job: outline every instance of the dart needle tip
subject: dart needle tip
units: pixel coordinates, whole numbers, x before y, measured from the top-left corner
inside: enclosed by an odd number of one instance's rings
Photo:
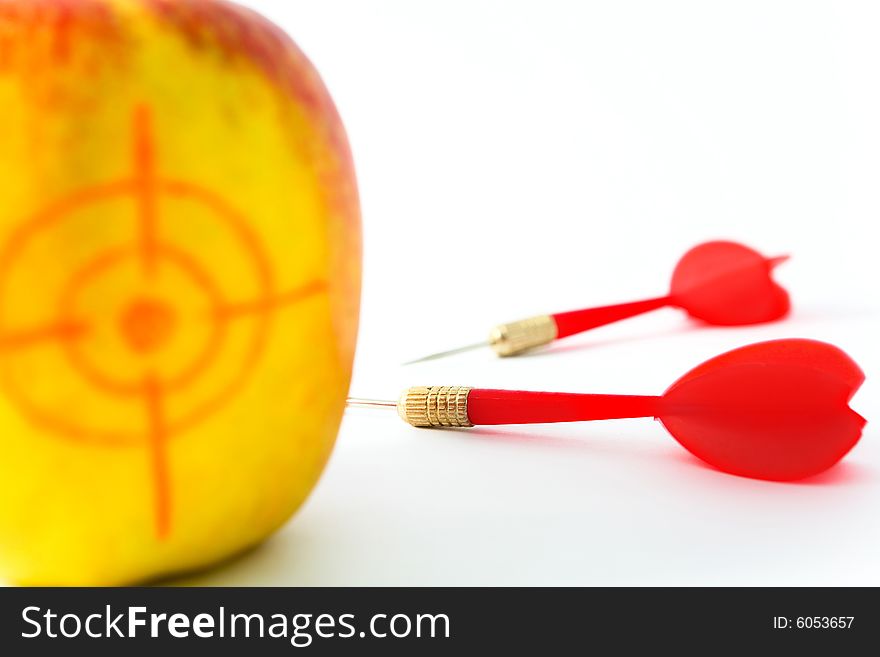
[[[397,402],[389,400],[381,400],[362,398],[348,397],[346,400],[346,407],[351,408],[397,408]]]
[[[473,350],[484,347],[489,346],[487,342],[481,342],[440,352],[435,353],[402,363],[402,366],[406,366],[419,363],[442,358]]]

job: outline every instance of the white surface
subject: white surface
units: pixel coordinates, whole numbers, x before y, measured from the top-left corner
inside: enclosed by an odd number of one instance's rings
[[[877,5],[833,2],[641,3],[336,1],[284,2],[247,2],[284,26],[318,65],[339,106],[351,136],[362,190],[366,250],[362,329],[352,394],[393,399],[404,386],[422,384],[655,394],[700,360],[761,339],[799,336],[827,340],[849,351],[870,377],[852,405],[871,421],[878,415],[878,218],[880,214],[880,19]],[[801,484],[771,484],[723,475],[696,462],[652,420],[447,432],[411,430],[390,412],[349,411],[325,476],[302,512],[264,547],[187,583],[272,585],[695,584],[880,584],[880,436],[874,423],[841,466]],[[792,291],[796,314],[784,323],[740,330],[698,329],[670,309],[570,339],[541,355],[501,361],[487,351],[408,368],[395,365],[411,357],[479,339],[492,324],[529,315],[661,294],[677,257],[695,243],[718,236],[739,239],[769,254],[792,253],[778,276]],[[443,292],[411,307],[399,301],[431,289]]]

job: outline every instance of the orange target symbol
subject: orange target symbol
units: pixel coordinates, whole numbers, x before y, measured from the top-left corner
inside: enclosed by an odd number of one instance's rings
[[[53,204],[16,226],[0,252],[0,385],[27,420],[58,435],[81,443],[146,449],[154,494],[155,532],[162,539],[170,533],[172,514],[168,443],[172,437],[208,419],[235,396],[262,355],[276,311],[326,291],[325,281],[312,281],[292,290],[277,290],[272,263],[250,221],[219,195],[194,183],[159,176],[150,108],[141,105],[133,115],[133,176],[81,190]],[[222,254],[222,262],[206,260],[194,245],[208,245],[214,259]]]

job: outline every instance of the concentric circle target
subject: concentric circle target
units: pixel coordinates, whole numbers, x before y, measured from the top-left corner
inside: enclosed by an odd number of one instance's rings
[[[12,315],[22,309],[22,298],[32,282],[50,267],[61,275],[41,286],[38,294],[54,297],[54,311],[46,313],[44,299],[30,299],[46,317],[21,330],[22,342],[19,349],[5,348],[0,368],[6,391],[28,416],[70,438],[105,443],[130,444],[145,441],[153,429],[146,424],[134,430],[129,419],[114,427],[106,414],[71,414],[63,395],[50,399],[34,390],[42,387],[33,377],[34,370],[49,373],[49,367],[29,367],[34,361],[53,361],[52,374],[58,388],[73,384],[63,371],[75,374],[79,384],[102,396],[102,409],[125,397],[143,398],[147,385],[163,397],[166,409],[177,393],[183,394],[225,357],[236,361],[222,368],[226,376],[215,376],[210,390],[195,396],[190,408],[180,407],[164,419],[168,434],[199,421],[218,408],[246,378],[265,342],[270,316],[269,311],[238,312],[244,304],[225,292],[199,254],[183,245],[166,243],[157,234],[147,249],[138,228],[137,213],[131,223],[131,242],[102,246],[90,254],[73,254],[70,263],[40,261],[42,252],[53,253],[68,233],[78,233],[95,221],[94,205],[126,198],[137,207],[139,186],[135,183],[80,193],[20,226],[0,256],[0,334],[14,334]],[[157,182],[156,195],[185,198],[205,206],[218,224],[216,231],[242,252],[242,260],[250,265],[254,299],[270,299],[274,293],[271,272],[265,255],[244,221],[232,209],[206,191],[185,183]],[[247,346],[238,345],[235,355],[225,356],[232,321],[249,323]],[[97,419],[97,423],[81,424],[83,417]]]
[[[170,525],[170,496],[166,444],[168,439],[203,421],[222,408],[245,383],[266,344],[272,316],[280,306],[324,290],[323,283],[310,283],[283,296],[276,291],[269,257],[247,218],[211,190],[186,181],[165,179],[158,175],[149,108],[139,107],[134,114],[133,176],[79,191],[37,213],[17,226],[0,250],[0,383],[5,394],[31,422],[67,439],[109,446],[144,446],[149,449],[156,488],[156,533],[166,536]]]

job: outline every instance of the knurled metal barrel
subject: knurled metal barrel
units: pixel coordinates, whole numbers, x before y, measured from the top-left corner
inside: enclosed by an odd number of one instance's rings
[[[469,427],[473,426],[468,417],[467,410],[467,400],[471,387],[453,386],[436,386],[430,387],[418,386],[407,389],[401,396],[397,405],[398,413],[403,420],[416,427]]]

